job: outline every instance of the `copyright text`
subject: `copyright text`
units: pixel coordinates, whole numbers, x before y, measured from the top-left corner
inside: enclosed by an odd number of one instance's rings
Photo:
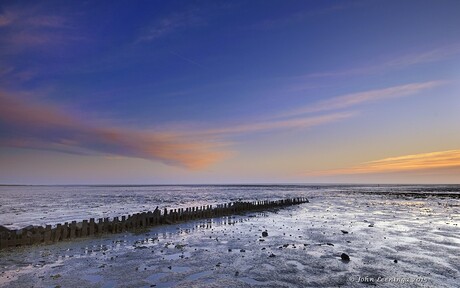
[[[419,277],[385,277],[377,276],[379,277],[361,276],[354,276],[349,278],[350,283],[351,282],[364,283],[427,283],[428,279],[427,278]]]

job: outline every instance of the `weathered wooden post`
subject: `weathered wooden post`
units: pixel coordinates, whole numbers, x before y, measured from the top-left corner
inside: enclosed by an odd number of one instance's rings
[[[122,232],[126,230],[126,216],[122,216],[120,226],[121,226],[121,230]]]
[[[8,247],[16,247],[16,235],[15,231],[13,231],[9,233]]]
[[[32,239],[33,244],[38,244],[42,242],[43,240],[43,235],[42,235],[40,227],[35,227],[32,231]]]
[[[179,210],[179,219],[181,222],[184,221],[184,210],[185,209],[181,208]]]
[[[19,230],[18,232],[20,231],[20,236],[19,234],[20,240],[18,242],[19,245],[22,246],[28,245],[27,231],[26,231],[23,229],[24,230]]]
[[[138,217],[139,227],[140,227],[144,228],[145,226],[145,218],[143,213],[138,213]]]
[[[174,216],[173,213],[173,209],[171,209],[170,208],[169,213],[166,218],[166,220],[165,220],[167,224],[172,224],[173,216]]]
[[[126,223],[125,225],[127,230],[131,230],[132,228],[132,215],[128,215],[126,219]]]
[[[57,224],[56,228],[55,229],[54,237],[53,238],[53,242],[59,242],[61,240],[62,230],[62,226],[61,224]]]
[[[125,219],[122,215],[120,218],[117,218],[117,224],[118,228],[117,228],[120,233],[124,231],[125,231]]]
[[[93,236],[95,233],[95,220],[94,218],[90,218],[89,225],[89,236]]]
[[[3,249],[8,247],[8,233],[6,232],[0,232],[0,249]]]
[[[109,217],[105,217],[104,219],[103,226],[104,228],[103,229],[105,233],[111,233],[112,231],[111,226],[112,226],[109,220]]]
[[[153,224],[153,212],[149,211],[148,211],[146,215],[147,221],[147,226],[152,226]]]
[[[103,218],[99,218],[98,220],[97,227],[97,232],[100,236],[101,235],[105,232],[104,231]]]
[[[163,221],[162,222],[163,224],[166,223],[167,218],[168,214],[167,208],[164,208]]]
[[[68,222],[65,222],[61,227],[61,240],[66,240],[68,237]]]
[[[118,233],[119,231],[119,224],[118,217],[114,217],[112,221],[112,233]]]
[[[88,234],[88,220],[83,220],[82,224],[81,233],[81,237],[86,237]]]
[[[76,221],[72,221],[70,225],[70,239],[75,239],[76,237],[76,223],[77,223]]]
[[[136,213],[132,215],[133,230],[134,229],[138,229],[139,227],[139,217],[138,213]]]
[[[146,212],[142,212],[141,216],[142,215],[143,228],[147,227],[148,225],[148,216]]]
[[[8,234],[7,232],[4,232],[0,233],[0,249],[8,248]]]
[[[46,225],[44,236],[44,242],[45,244],[49,244],[51,241],[51,225]]]

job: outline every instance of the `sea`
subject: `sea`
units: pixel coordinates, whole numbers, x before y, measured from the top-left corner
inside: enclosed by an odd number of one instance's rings
[[[16,229],[31,225],[54,224],[83,219],[120,216],[162,208],[175,208],[225,203],[241,200],[266,200],[306,196],[311,202],[282,208],[152,227],[144,231],[119,233],[46,245],[37,245],[0,250],[0,287],[369,287],[460,287],[460,185],[188,185],[146,186],[0,186],[0,225]],[[350,260],[343,259],[345,253]]]
[[[460,199],[460,185],[291,185],[279,185],[128,185],[124,186],[102,185],[85,186],[81,185],[55,186],[0,186],[0,225],[12,229],[18,229],[31,225],[49,225],[92,218],[116,217],[140,212],[153,211],[156,207],[171,209],[228,203],[240,200],[246,201],[265,200],[272,200],[296,197],[305,197],[322,201],[322,198],[341,197],[349,198],[353,195],[382,196],[392,197],[399,195],[411,195],[415,197],[427,197],[431,199],[438,197],[450,197],[454,199]]]

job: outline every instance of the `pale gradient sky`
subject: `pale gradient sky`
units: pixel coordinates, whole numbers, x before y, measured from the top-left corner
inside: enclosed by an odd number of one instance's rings
[[[0,184],[140,184],[251,183],[460,183],[460,1],[377,1],[148,1],[130,2],[96,1],[1,1],[0,6]]]

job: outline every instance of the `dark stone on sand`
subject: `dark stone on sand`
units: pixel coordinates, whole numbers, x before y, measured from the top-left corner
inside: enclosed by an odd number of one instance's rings
[[[349,232],[345,230],[341,230],[342,233],[344,234],[348,234]]]
[[[172,269],[172,266],[170,266],[166,267],[170,270]]]
[[[228,249],[228,252],[232,252],[232,249]]]
[[[239,272],[237,270],[235,273],[235,276],[238,276],[239,274]]]
[[[271,258],[276,257],[276,255],[272,253],[268,256]]]
[[[330,246],[334,246],[334,244],[330,243],[325,243]]]
[[[240,249],[240,252],[246,252],[245,249]]]
[[[259,239],[260,242],[264,242],[266,240],[262,239]]]
[[[341,255],[341,259],[344,261],[350,261],[350,257],[345,253],[342,253]]]
[[[395,258],[394,263],[398,263],[398,259],[397,261]]]
[[[268,236],[268,232],[267,231],[263,231],[262,234],[263,237],[267,237]]]
[[[368,225],[368,227],[375,227],[373,226],[375,225],[372,224]]]

